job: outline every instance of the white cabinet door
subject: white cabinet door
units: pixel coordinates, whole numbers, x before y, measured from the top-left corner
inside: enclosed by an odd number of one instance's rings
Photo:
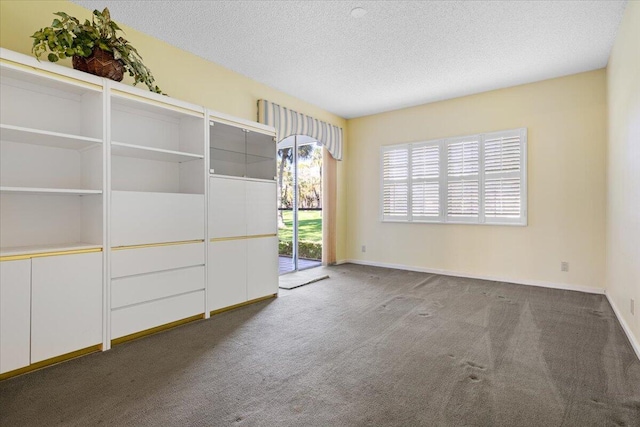
[[[37,362],[102,343],[102,253],[92,253],[35,258],[32,261],[31,337],[31,363]]]
[[[30,365],[30,322],[31,312],[30,308],[31,288],[31,260],[8,261],[0,262],[0,374]]]
[[[204,230],[205,226],[204,209],[205,198],[203,194],[163,193],[159,193],[124,191],[112,191],[111,221],[112,227],[111,231],[113,247],[155,243],[201,240],[205,239]]]
[[[247,218],[246,220],[247,236],[258,235],[271,235],[277,233],[277,209],[276,182],[246,181],[246,202]]]
[[[246,220],[246,206],[245,202],[246,194],[246,182],[242,180],[215,177],[211,177],[209,191],[210,195],[209,200],[209,234],[210,238],[219,238],[245,236],[247,231]]]
[[[274,294],[278,292],[278,237],[267,237],[265,238],[247,239],[247,283],[248,301],[265,296]]]
[[[210,242],[209,246],[208,257],[208,305],[210,311],[230,306],[247,301],[247,240],[231,240],[227,241]]]

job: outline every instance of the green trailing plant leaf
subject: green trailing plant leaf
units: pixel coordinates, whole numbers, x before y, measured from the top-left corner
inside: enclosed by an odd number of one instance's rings
[[[150,69],[144,65],[142,57],[132,45],[123,37],[117,33],[125,33],[116,22],[112,21],[109,10],[105,8],[102,12],[98,10],[93,11],[91,21],[86,20],[81,24],[79,20],[63,12],[57,12],[53,14],[58,17],[53,20],[51,26],[40,29],[31,36],[34,40],[31,52],[39,59],[48,51],[47,59],[52,62],[56,62],[60,59],[76,56],[85,57],[91,56],[95,47],[113,54],[114,58],[122,63],[126,72],[134,78],[134,84],[143,83],[153,92],[164,94],[156,84]]]

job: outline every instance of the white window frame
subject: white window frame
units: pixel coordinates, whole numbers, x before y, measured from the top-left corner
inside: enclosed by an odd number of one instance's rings
[[[507,130],[442,139],[380,146],[380,198],[379,202],[380,210],[379,218],[381,222],[422,223],[495,225],[528,226],[527,183],[527,127]],[[506,178],[518,176],[520,180],[520,216],[516,218],[507,218],[485,217],[485,183],[486,173],[484,165],[485,160],[484,156],[485,140],[489,140],[502,137],[508,137],[518,135],[520,139],[520,172],[509,172],[499,175],[492,174],[492,177],[501,176]],[[479,208],[478,217],[450,217],[447,210],[448,184],[448,173],[447,148],[449,144],[467,140],[475,138],[479,141],[478,164],[478,198]],[[414,219],[412,215],[413,208],[412,191],[413,184],[412,169],[412,150],[417,147],[439,145],[440,158],[439,171],[439,200],[440,212],[439,217]],[[408,198],[408,209],[407,216],[390,218],[384,216],[384,151],[408,148],[408,174],[407,178]],[[433,181],[433,179],[421,179],[417,182],[426,181]]]

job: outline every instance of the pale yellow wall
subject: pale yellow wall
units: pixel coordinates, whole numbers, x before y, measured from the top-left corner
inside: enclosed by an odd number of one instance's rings
[[[322,109],[250,79],[214,63],[205,60],[131,28],[123,26],[127,38],[138,50],[143,57],[146,65],[151,69],[158,85],[172,97],[208,107],[215,110],[250,120],[257,120],[257,99],[266,99],[276,103],[344,128],[346,124],[345,120]],[[9,49],[26,54],[30,54],[32,41],[29,36],[39,29],[52,23],[54,12],[63,11],[82,20],[90,17],[91,11],[67,1],[4,1],[0,1],[0,46]],[[345,236],[346,220],[344,162],[339,162],[337,171],[338,179],[338,219],[337,232],[338,240],[337,255],[339,259],[344,258],[346,245],[341,236]],[[70,60],[58,62],[63,65],[70,66]],[[118,21],[118,16],[112,16],[113,20]]]
[[[607,226],[607,290],[639,343],[640,341],[640,2],[629,1],[607,67],[608,85],[609,127],[608,174]],[[630,312],[630,301],[635,298],[636,313],[633,317]]]
[[[348,124],[349,137],[348,190],[348,258],[353,259],[403,265],[515,280],[545,282],[600,288],[604,287],[606,123],[606,77],[604,69],[591,72],[350,120]],[[474,225],[381,223],[379,219],[379,147],[383,145],[510,129],[528,127],[528,227]],[[561,260],[570,262],[570,270],[567,274],[560,271]],[[361,253],[361,245],[366,245],[367,253]]]

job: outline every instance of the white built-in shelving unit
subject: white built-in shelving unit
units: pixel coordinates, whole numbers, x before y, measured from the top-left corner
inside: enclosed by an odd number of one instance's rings
[[[89,351],[108,350],[111,345],[170,325],[205,317],[215,310],[277,294],[277,259],[274,128],[217,113],[195,105],[0,49],[0,376],[6,376]]]

